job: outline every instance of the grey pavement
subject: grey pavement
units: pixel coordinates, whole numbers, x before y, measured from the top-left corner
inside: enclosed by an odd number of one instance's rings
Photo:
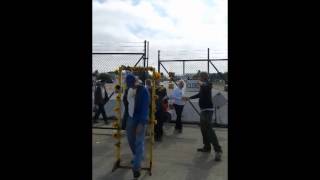
[[[172,124],[165,124],[165,134],[162,142],[156,142],[153,149],[154,151],[153,156],[154,160],[153,165],[152,176],[149,176],[146,171],[142,171],[141,180],[222,180],[227,180],[228,144],[228,129],[224,128],[215,128],[219,140],[223,150],[224,151],[221,162],[214,161],[214,152],[208,153],[203,153],[195,151],[198,147],[202,147],[202,137],[200,131],[200,127],[196,125],[184,125],[183,134],[178,134],[174,133],[174,129]],[[93,166],[93,180],[126,180],[133,179],[132,172],[130,169],[118,169],[114,172],[111,172],[115,158],[115,152],[114,143],[116,142],[111,135],[114,130],[98,129],[93,129],[92,141],[93,151],[92,158]],[[122,139],[122,150],[121,148],[122,165],[128,165],[132,157],[129,148],[126,137],[125,135]],[[146,150],[148,150],[149,140],[146,136]],[[142,166],[146,166],[146,162],[144,162]]]

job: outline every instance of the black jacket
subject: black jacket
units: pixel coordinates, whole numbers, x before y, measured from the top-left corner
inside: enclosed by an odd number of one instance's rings
[[[161,111],[162,110],[161,106],[162,108],[162,104],[164,99],[167,95],[167,92],[165,88],[161,87],[157,87],[156,90],[156,94],[158,97],[157,101],[156,102],[157,111]]]
[[[212,84],[210,82],[206,82],[200,86],[200,90],[198,94],[195,95],[190,97],[190,99],[194,99],[199,98],[199,105],[200,109],[213,108],[212,97]]]
[[[95,92],[94,95],[95,95],[94,102],[96,105],[106,104],[106,103],[109,99],[107,92],[104,88],[100,87],[97,87]],[[105,98],[103,99],[102,95],[102,91],[105,91]]]

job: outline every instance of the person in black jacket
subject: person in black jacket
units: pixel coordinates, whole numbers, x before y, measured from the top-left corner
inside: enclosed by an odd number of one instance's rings
[[[157,122],[157,123],[155,126],[155,131],[154,135],[155,141],[161,142],[162,141],[163,133],[163,124],[165,120],[166,116],[166,115],[163,104],[167,101],[167,92],[165,87],[160,86],[160,80],[156,80],[156,94],[158,98],[157,97],[156,104],[156,110],[155,115]]]
[[[104,83],[98,82],[97,86],[98,86],[95,91],[94,96],[94,104],[98,107],[95,114],[94,119],[94,123],[97,123],[97,119],[98,119],[100,114],[102,114],[104,121],[107,125],[107,116],[104,107],[107,102],[108,102],[109,98],[107,92],[104,87]]]
[[[205,72],[201,72],[200,75],[200,92],[197,94],[188,98],[185,100],[199,98],[199,106],[201,111],[200,116],[200,120],[201,132],[203,137],[203,141],[204,147],[197,150],[200,152],[210,152],[211,150],[211,144],[213,145],[215,152],[215,158],[216,162],[221,160],[222,152],[221,146],[219,144],[216,134],[211,125],[213,113],[212,92],[212,85],[208,80],[208,74]]]

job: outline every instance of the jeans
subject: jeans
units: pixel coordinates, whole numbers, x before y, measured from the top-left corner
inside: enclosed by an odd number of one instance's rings
[[[200,118],[200,124],[202,136],[203,136],[203,140],[204,148],[208,149],[212,149],[211,148],[210,144],[212,144],[214,148],[215,152],[222,152],[221,146],[220,146],[215,132],[212,127],[211,123],[212,121],[213,111],[201,111]]]
[[[128,139],[129,145],[134,157],[133,160],[133,170],[135,171],[139,171],[141,167],[141,161],[143,160],[144,156],[144,145],[145,129],[145,125],[139,124],[143,126],[142,130],[140,132],[136,133],[136,129],[138,125],[137,121],[133,121],[132,117],[128,116],[126,126],[127,137]]]
[[[177,117],[176,120],[176,124],[175,129],[177,129],[181,130],[182,128],[181,117],[183,110],[184,106],[182,105],[180,105],[174,104],[174,106],[176,113]]]

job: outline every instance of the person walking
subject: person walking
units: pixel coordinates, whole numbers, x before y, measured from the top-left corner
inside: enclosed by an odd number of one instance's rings
[[[140,85],[134,75],[128,74],[126,77],[126,82],[128,89],[127,97],[128,105],[128,113],[129,115],[127,120],[126,129],[129,145],[133,155],[133,159],[132,162],[133,166],[132,170],[133,172],[134,178],[138,178],[140,176],[141,164],[142,159],[143,161],[144,151],[144,143],[145,131],[146,125],[148,121],[149,111],[149,103],[150,99],[148,91],[144,86]]]
[[[215,153],[215,160],[217,161],[221,161],[222,151],[222,150],[215,132],[212,127],[213,108],[212,97],[212,85],[213,84],[208,81],[208,73],[204,72],[200,72],[199,81],[200,85],[200,89],[199,93],[195,95],[188,98],[185,98],[186,100],[199,98],[199,106],[201,111],[200,116],[200,121],[201,133],[203,138],[203,142],[204,146],[202,148],[196,149],[200,152],[211,152],[211,145],[212,143]]]
[[[155,141],[159,141],[158,142],[162,141],[163,133],[163,124],[165,120],[165,114],[164,103],[168,102],[166,101],[167,93],[166,88],[165,88],[162,86],[160,86],[160,80],[156,80],[156,93],[157,97],[156,104],[156,111],[155,115],[157,122],[157,123],[155,126],[155,133],[154,135]]]
[[[104,107],[105,105],[109,100],[108,94],[104,86],[104,83],[102,82],[98,82],[97,85],[97,87],[94,94],[94,104],[97,106],[94,118],[94,123],[95,123],[99,122],[97,121],[101,113],[103,117],[103,119],[106,125],[108,123],[107,118],[107,116]]]
[[[184,82],[181,80],[179,80],[177,85],[178,85],[174,90],[172,94],[172,98],[174,102],[173,101],[173,105],[175,109],[177,117],[176,116],[176,121],[175,130],[176,130],[180,133],[182,133],[182,125],[181,118],[184,106],[186,101],[185,101],[183,89],[184,85]]]

